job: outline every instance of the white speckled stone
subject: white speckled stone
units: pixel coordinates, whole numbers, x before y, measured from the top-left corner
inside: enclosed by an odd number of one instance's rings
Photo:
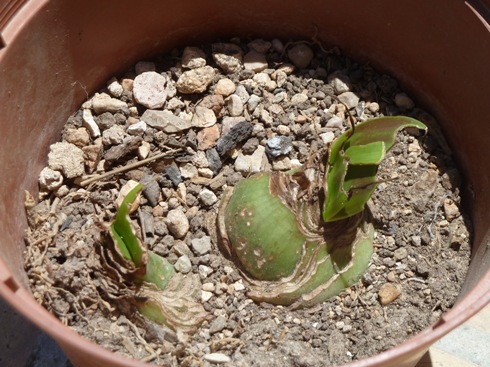
[[[169,211],[166,219],[166,223],[169,230],[176,238],[183,238],[187,233],[190,227],[189,222],[185,214],[182,209],[179,207]]]
[[[153,71],[148,71],[139,75],[134,79],[133,88],[133,95],[136,102],[150,109],[155,109],[163,107],[166,101],[167,95],[165,86],[167,81],[165,77],[158,73]]]
[[[50,169],[61,171],[65,177],[70,178],[78,177],[84,174],[84,159],[82,150],[73,144],[65,142],[58,142],[51,145],[49,154],[48,155],[48,165]]]

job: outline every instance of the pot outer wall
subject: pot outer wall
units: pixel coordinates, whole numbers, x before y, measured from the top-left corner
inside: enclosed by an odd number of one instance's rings
[[[84,339],[63,325],[36,302],[30,295],[22,258],[24,229],[27,225],[23,207],[24,189],[37,193],[37,175],[45,164],[49,145],[58,140],[67,117],[110,78],[137,62],[172,48],[236,36],[290,39],[310,39],[316,34],[326,48],[340,46],[348,56],[373,65],[395,76],[418,101],[437,118],[466,178],[466,202],[472,216],[474,252],[469,274],[458,304],[436,324],[387,352],[353,363],[348,366],[413,366],[433,342],[466,320],[490,301],[490,210],[490,180],[489,119],[486,112],[490,93],[490,0],[464,2],[455,0],[371,1],[312,0],[299,2],[269,1],[160,1],[0,0],[0,126],[3,138],[0,147],[0,225],[3,235],[0,241],[0,295],[20,313],[55,338],[78,367],[149,366],[143,363],[119,357]]]

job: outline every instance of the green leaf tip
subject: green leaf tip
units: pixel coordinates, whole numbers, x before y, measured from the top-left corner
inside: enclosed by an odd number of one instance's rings
[[[323,210],[323,221],[331,222],[350,217],[364,210],[365,205],[377,186],[376,174],[380,163],[384,158],[386,153],[395,143],[397,134],[402,128],[413,127],[424,131],[428,130],[426,125],[415,119],[403,116],[390,116],[377,118],[366,121],[345,132],[332,144],[327,165],[325,183],[326,200]]]
[[[136,235],[129,217],[129,211],[131,206],[136,199],[138,194],[143,190],[143,186],[141,184],[137,184],[126,196],[122,202],[117,212],[114,220],[110,227],[111,234],[118,247],[125,258],[132,261],[138,268],[141,264],[144,251],[141,244]]]

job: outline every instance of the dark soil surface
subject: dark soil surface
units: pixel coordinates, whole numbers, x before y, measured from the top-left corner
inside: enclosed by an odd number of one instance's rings
[[[190,70],[188,59],[182,60],[183,50],[175,50],[150,62],[140,63],[100,91],[121,102],[115,106],[113,100],[101,107],[91,99],[67,120],[62,139],[83,151],[83,173],[68,174],[68,167],[50,167],[64,175],[57,184],[42,183],[38,205],[29,210],[30,225],[26,238],[25,266],[35,299],[62,321],[87,338],[116,353],[160,365],[204,366],[226,361],[228,366],[333,366],[370,356],[395,346],[438,320],[455,302],[469,266],[471,228],[461,206],[459,174],[435,120],[401,91],[395,79],[344,57],[338,50],[325,51],[318,43],[243,42],[232,40],[231,45],[204,45],[191,61],[199,62],[199,54],[214,71],[203,92],[181,92],[192,84],[181,86],[183,73]],[[427,123],[430,132],[424,138],[414,131],[403,132],[378,171],[380,182],[370,205],[376,225],[375,253],[362,281],[326,302],[304,310],[255,303],[247,297],[247,286],[234,265],[220,253],[215,237],[215,221],[222,192],[257,169],[288,170],[304,162],[316,151],[344,131],[347,125],[347,107],[358,122],[383,115],[407,115]],[[186,335],[144,320],[123,296],[114,300],[114,283],[108,281],[95,247],[100,235],[98,223],[113,219],[118,191],[129,179],[147,183],[134,221],[142,228],[149,248],[164,256],[183,273],[196,273],[202,281],[202,304],[210,316],[194,334]],[[147,108],[135,101],[136,75],[153,69],[166,78],[165,106],[153,108],[167,111],[190,123],[198,105],[214,112],[179,132],[148,123],[138,130],[134,125],[140,122]],[[96,176],[142,160],[147,154],[151,157],[166,151],[167,157],[106,177]],[[190,228],[176,230],[167,217],[173,209],[184,213]],[[289,152],[271,153],[270,138],[284,136]],[[211,238],[210,250],[197,250],[191,240]],[[311,59],[301,59],[294,55],[299,45],[313,51]],[[89,128],[87,109],[102,133],[102,139]],[[224,61],[216,56],[226,46],[224,54],[235,58]],[[331,95],[351,98],[344,105]],[[226,88],[237,89],[230,98]],[[230,80],[218,86],[218,81],[225,78]]]

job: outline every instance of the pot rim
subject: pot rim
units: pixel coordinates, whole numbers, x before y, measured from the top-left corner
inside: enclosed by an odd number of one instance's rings
[[[30,292],[19,284],[4,261],[0,257],[0,296],[26,318],[57,340],[69,354],[71,349],[77,349],[83,353],[96,355],[98,359],[124,366],[148,367],[149,364],[118,355],[86,339],[65,325],[34,300]],[[386,362],[407,356],[417,351],[426,351],[429,346],[474,315],[490,302],[490,269],[488,269],[466,294],[446,313],[441,316],[440,320],[405,341],[386,351],[363,359],[346,364],[345,367],[378,366]],[[486,19],[490,18],[487,7],[490,2],[486,0],[469,0],[464,3],[473,11],[489,32],[490,26]],[[22,19],[16,19],[17,25],[27,22],[50,0],[34,0],[29,3],[28,11],[24,12]],[[3,39],[12,42],[15,38],[17,29],[8,27],[0,34]],[[485,238],[479,246],[485,247],[490,245],[490,233],[487,229]]]

